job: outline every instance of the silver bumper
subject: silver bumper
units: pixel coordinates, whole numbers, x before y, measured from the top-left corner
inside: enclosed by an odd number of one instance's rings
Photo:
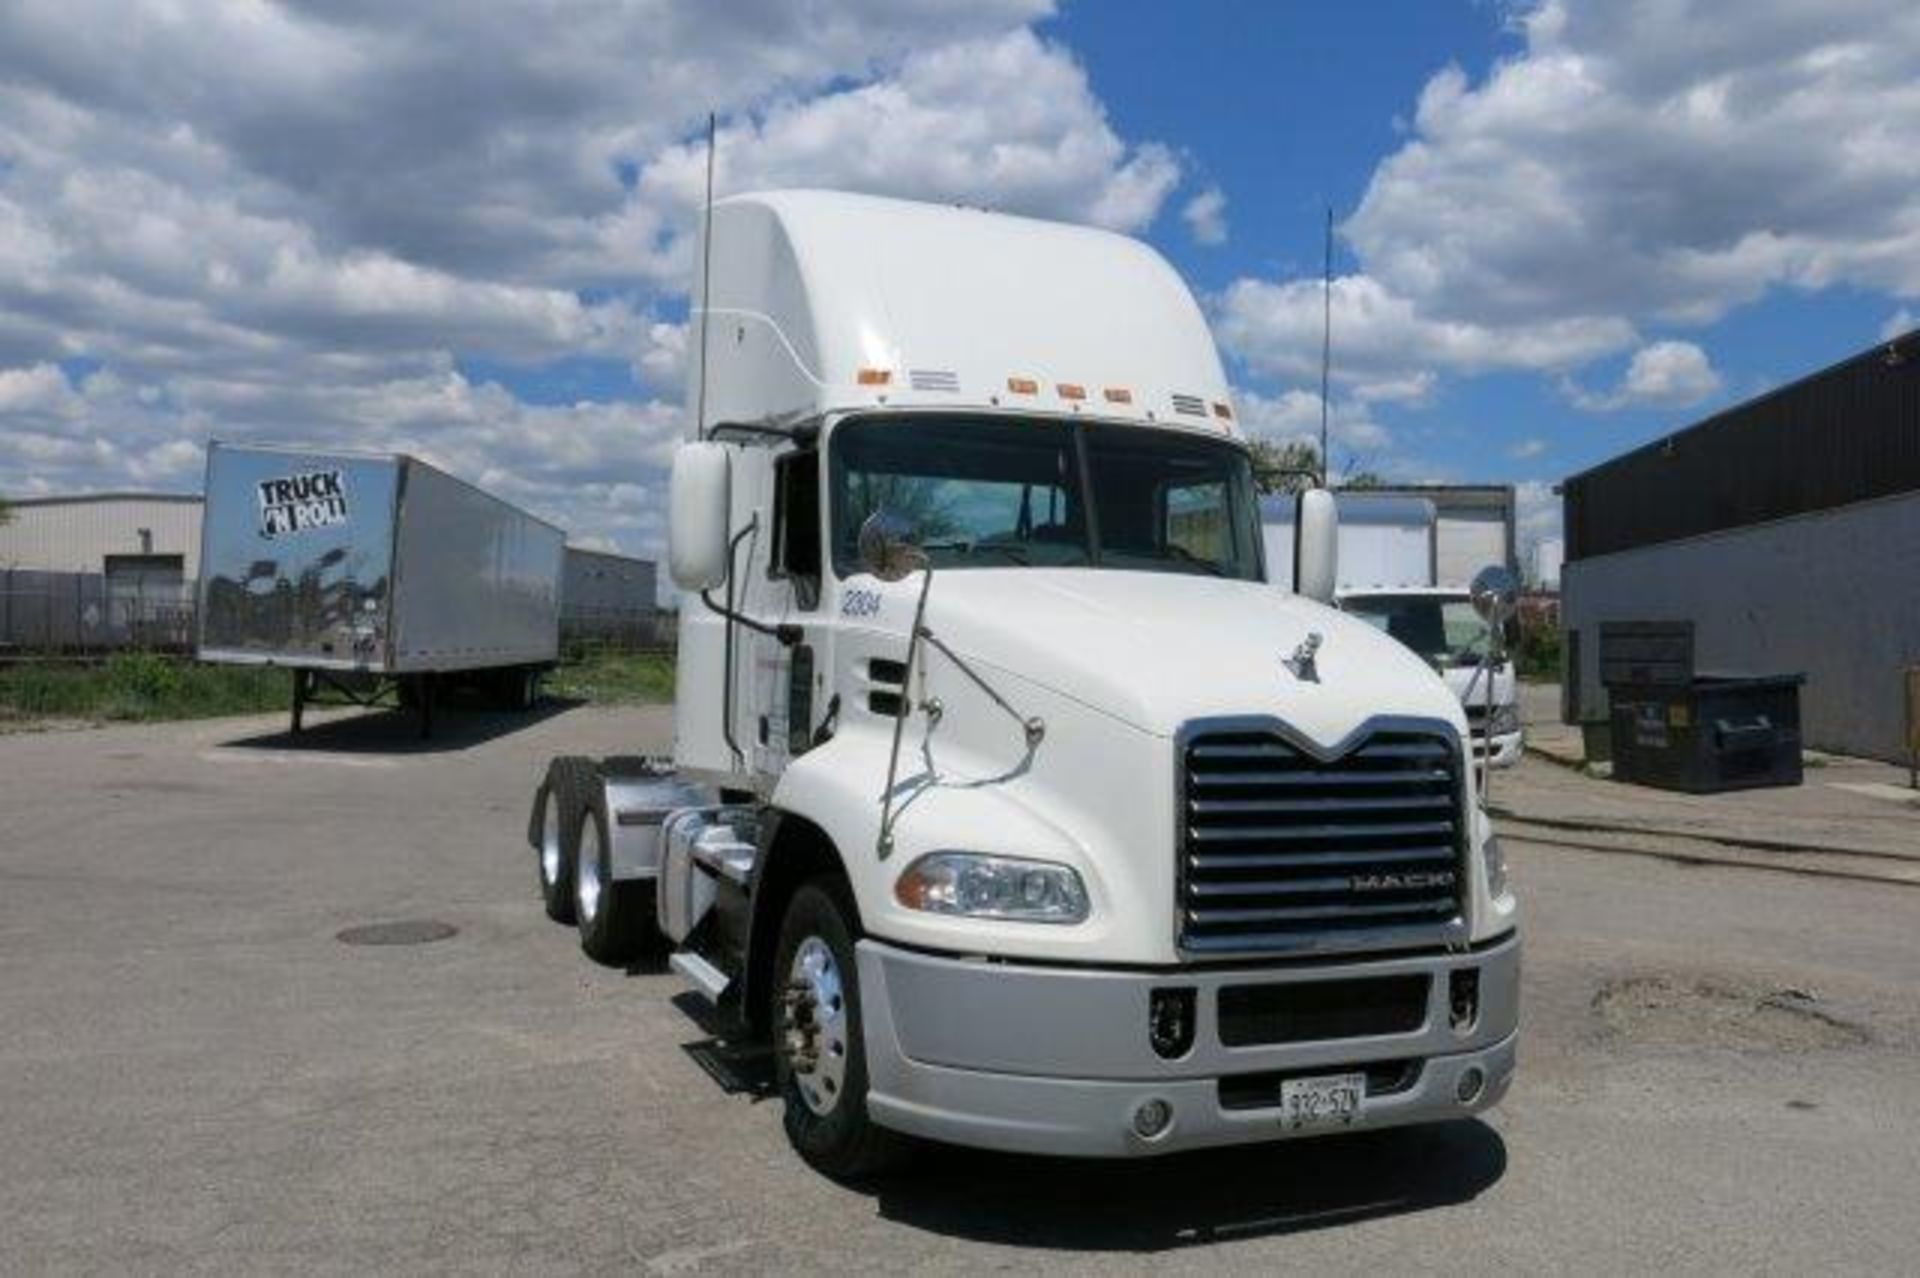
[[[1416,1063],[1409,1081],[1382,1095],[1368,1094],[1363,1116],[1344,1131],[1458,1118],[1496,1105],[1507,1089],[1515,1063],[1519,965],[1518,938],[1511,937],[1470,954],[1357,961],[1298,967],[1144,973],[987,963],[917,953],[865,939],[857,946],[870,1085],[869,1112],[881,1125],[929,1139],[1008,1151],[1102,1157],[1153,1155],[1191,1148],[1284,1139],[1276,1082],[1271,1103],[1246,1107],[1245,1088],[1224,1104],[1221,1080],[1305,1071],[1332,1074],[1383,1061]],[[1412,1032],[1260,1046],[1226,1046],[1218,1030],[1218,993],[1222,987],[1312,982],[1409,973],[1432,973],[1425,1022]],[[1151,991],[1184,985],[1197,994],[1193,1047],[1174,1061],[1155,1055],[1146,1036]],[[1470,1028],[1456,1030],[1449,1020],[1447,973],[1466,966],[1479,970],[1479,1014]],[[1158,1099],[1172,1107],[1173,1122],[1153,1140],[1136,1135],[1132,1118],[1141,1103]],[[1458,1100],[1462,1077],[1477,1067],[1483,1081],[1470,1100]]]

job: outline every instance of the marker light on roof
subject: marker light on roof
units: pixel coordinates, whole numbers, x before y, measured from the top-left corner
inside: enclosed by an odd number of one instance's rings
[[[891,379],[891,370],[879,368],[860,368],[857,373],[857,381],[859,385],[868,386],[883,386],[889,384]]]
[[[1036,394],[1038,390],[1038,384],[1035,379],[1023,377],[1008,377],[1007,382],[1007,387],[1010,392],[1020,394]]]
[[[1057,392],[1060,398],[1070,400],[1083,400],[1087,397],[1084,387],[1078,384],[1062,383],[1057,385]]]
[[[1212,408],[1214,415],[1220,418],[1228,420],[1232,420],[1232,411],[1226,403],[1217,401],[1212,404]]]
[[[1131,404],[1133,398],[1130,390],[1125,388],[1110,388],[1104,389],[1104,398],[1108,403],[1119,404]]]

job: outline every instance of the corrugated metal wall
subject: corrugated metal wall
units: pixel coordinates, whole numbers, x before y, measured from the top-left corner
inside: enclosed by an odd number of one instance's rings
[[[101,573],[107,555],[181,555],[184,575],[189,581],[197,577],[202,505],[198,498],[182,499],[135,495],[17,502],[12,506],[12,522],[0,527],[0,567],[74,573]],[[151,532],[151,548],[144,552],[140,529]]]
[[[1880,347],[1571,478],[1564,483],[1567,560],[1572,561],[1813,512],[1920,489],[1920,333],[1899,340],[1894,357]]]
[[[1800,694],[1804,741],[1816,748],[1895,761],[1904,758],[1904,670],[1920,660],[1920,502],[1919,492],[1772,523],[1570,563],[1565,569],[1562,616],[1566,629],[1579,635],[1575,678],[1581,719],[1603,721],[1608,709],[1599,669],[1599,626],[1608,621],[1691,621],[1695,627],[1695,663],[1701,670],[1756,674],[1801,673],[1807,677]]]
[[[565,640],[593,639],[649,645],[654,642],[657,609],[655,563],[626,556],[569,546],[565,553],[561,599],[562,632]]]

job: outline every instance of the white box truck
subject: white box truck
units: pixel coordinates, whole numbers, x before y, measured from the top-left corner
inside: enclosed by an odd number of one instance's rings
[[[1517,763],[1524,749],[1524,734],[1518,705],[1515,667],[1509,658],[1492,659],[1490,629],[1475,608],[1465,585],[1436,585],[1438,554],[1436,507],[1430,499],[1404,495],[1345,490],[1335,495],[1339,519],[1335,595],[1338,606],[1394,636],[1433,666],[1461,699],[1471,731],[1475,757],[1500,769]],[[1271,576],[1282,588],[1293,590],[1296,504],[1292,497],[1270,496],[1261,499],[1262,531]]]
[[[1326,493],[1306,496],[1303,596],[1268,585],[1252,473],[1207,323],[1175,271],[1143,244],[1099,230],[824,191],[730,197],[710,209],[710,279],[694,296],[693,426],[672,467],[669,562],[683,590],[673,759],[554,759],[537,789],[528,832],[548,913],[575,922],[588,954],[615,963],[655,945],[744,1040],[772,1046],[788,1136],[807,1161],[835,1176],[871,1169],[903,1134],[968,1145],[1066,1155],[1130,1156],[1452,1118],[1482,1111],[1503,1096],[1514,1068],[1519,964],[1515,895],[1464,758],[1462,705],[1429,666],[1379,630],[1330,608],[1332,518]]]
[[[292,670],[292,729],[300,732],[305,705],[321,694],[365,706],[392,692],[420,713],[423,734],[430,731],[436,690],[447,684],[479,685],[511,708],[531,706],[540,675],[557,661],[564,533],[557,527],[411,456],[216,443],[208,445],[197,620],[200,661],[275,666]]]

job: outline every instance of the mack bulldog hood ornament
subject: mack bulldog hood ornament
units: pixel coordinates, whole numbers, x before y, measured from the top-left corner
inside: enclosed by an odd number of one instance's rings
[[[1283,663],[1296,679],[1306,682],[1319,682],[1316,661],[1316,655],[1323,642],[1323,636],[1316,631],[1309,633],[1289,657],[1285,658]]]

